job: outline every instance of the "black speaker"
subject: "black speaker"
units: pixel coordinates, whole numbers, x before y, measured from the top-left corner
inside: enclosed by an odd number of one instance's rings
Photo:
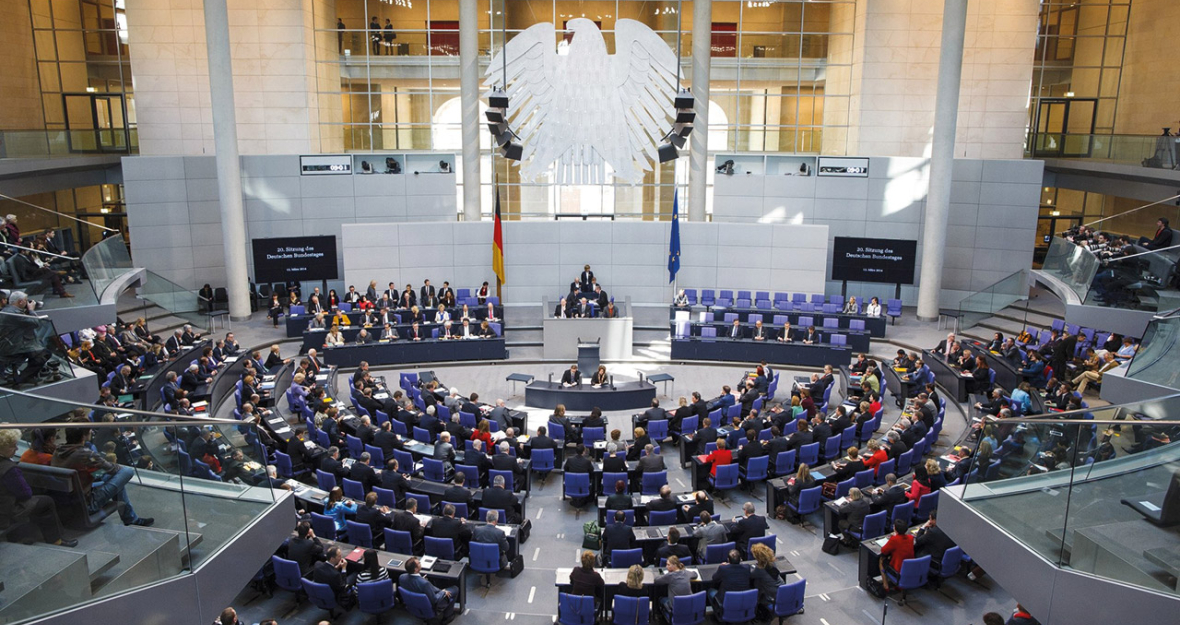
[[[502,146],[501,151],[503,157],[507,159],[519,161],[522,157],[523,149],[521,145],[513,142],[510,142]]]
[[[684,135],[674,133],[669,135],[668,139],[675,147],[679,148],[683,148],[687,142],[687,133]]]
[[[507,95],[503,91],[498,91],[488,97],[489,108],[499,108],[504,109],[508,108],[509,102]]]
[[[662,163],[674,160],[679,157],[679,152],[676,146],[671,143],[661,144],[658,150],[658,154],[659,162]]]
[[[505,122],[505,118],[502,109],[499,110],[495,109],[489,109],[485,111],[485,115],[489,122],[500,123]]]
[[[677,112],[675,123],[682,124],[686,124],[693,123],[695,119],[695,112],[691,110],[682,110]]]
[[[489,130],[492,135],[498,138],[499,137],[506,134],[508,130],[508,125],[504,122],[488,122],[487,125]]]
[[[679,109],[692,109],[694,106],[694,99],[690,92],[682,92],[676,96],[674,100],[674,108]]]

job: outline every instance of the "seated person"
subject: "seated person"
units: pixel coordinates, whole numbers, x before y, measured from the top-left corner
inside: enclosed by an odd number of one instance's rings
[[[334,545],[327,549],[327,559],[316,563],[313,568],[311,578],[313,582],[327,585],[333,592],[340,607],[346,610],[350,609],[355,603],[355,577],[345,575],[347,562],[340,547]]]
[[[400,588],[425,595],[432,604],[437,616],[445,623],[454,617],[454,605],[459,595],[459,587],[438,588],[420,574],[421,565],[417,557],[408,559],[404,565],[406,572],[400,576],[397,582]],[[503,535],[497,530],[492,529],[495,533]]]
[[[125,525],[150,526],[154,523],[154,518],[138,516],[127,495],[125,487],[135,476],[135,469],[110,462],[106,457],[92,449],[90,444],[92,430],[87,428],[72,428],[66,430],[66,443],[55,450],[51,466],[76,470],[81,482],[84,496],[91,512],[97,511],[112,501],[116,502],[119,515]]]
[[[609,564],[611,554],[615,549],[624,550],[635,548],[635,538],[631,527],[625,524],[625,512],[621,509],[613,511],[613,523],[608,523],[603,530],[602,541],[602,552],[604,562]]]
[[[492,510],[487,513],[486,524],[476,526],[472,531],[472,542],[494,544],[498,545],[500,568],[503,569],[508,566],[509,545],[506,536],[498,527],[499,515],[498,511]]]
[[[13,460],[20,435],[18,430],[0,430],[0,500],[8,504],[0,507],[0,527],[8,529],[8,540],[35,540],[39,536],[46,543],[69,547],[77,547],[77,540],[63,538],[61,523],[58,517],[54,500],[46,495],[34,495],[21,470]]]

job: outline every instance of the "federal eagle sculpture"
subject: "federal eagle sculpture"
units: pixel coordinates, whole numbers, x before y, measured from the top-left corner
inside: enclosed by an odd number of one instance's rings
[[[509,99],[508,119],[524,148],[519,172],[523,181],[536,181],[552,170],[558,184],[592,184],[604,182],[608,163],[616,180],[633,184],[641,182],[657,157],[658,144],[670,127],[673,101],[679,82],[679,58],[662,38],[641,22],[620,18],[615,25],[615,55],[607,54],[607,44],[595,22],[581,17],[566,22],[572,37],[559,55],[557,31],[552,23],[537,24],[514,36],[494,58],[485,76],[485,86],[504,88]]]

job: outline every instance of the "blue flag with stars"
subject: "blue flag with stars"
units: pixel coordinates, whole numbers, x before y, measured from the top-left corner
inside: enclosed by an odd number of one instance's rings
[[[678,218],[678,190],[674,190],[673,208],[672,217],[669,255],[668,259],[669,283],[674,282],[680,265],[680,242]]]

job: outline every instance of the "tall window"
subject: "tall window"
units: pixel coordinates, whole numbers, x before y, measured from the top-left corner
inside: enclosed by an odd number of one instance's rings
[[[755,151],[845,154],[851,77],[852,26],[855,14],[855,0],[782,0],[775,2],[713,1],[710,124],[708,130],[710,152]],[[322,144],[348,151],[459,149],[458,8],[454,1],[418,0],[411,2],[359,0],[337,4],[332,15],[315,15]],[[557,184],[550,175],[534,182],[522,182],[517,167],[501,158],[484,135],[481,139],[485,213],[491,210],[493,180],[499,184],[502,207],[508,216],[540,217],[567,214],[628,216],[647,219],[668,219],[676,191],[683,208],[687,199],[688,158],[653,166],[639,185],[615,184],[611,176],[597,185]],[[560,30],[570,19],[584,17],[598,23],[610,53],[614,53],[614,27],[619,18],[642,21],[680,53],[684,87],[691,87],[692,1],[480,0],[479,29],[480,75],[507,39],[538,23],[552,23]]]
[[[59,2],[48,0],[28,0],[32,19],[35,52],[41,89],[45,129],[64,131],[61,137],[70,152],[129,152],[135,147],[135,112],[130,63],[126,38],[126,19],[123,0],[78,0],[74,2]]]

